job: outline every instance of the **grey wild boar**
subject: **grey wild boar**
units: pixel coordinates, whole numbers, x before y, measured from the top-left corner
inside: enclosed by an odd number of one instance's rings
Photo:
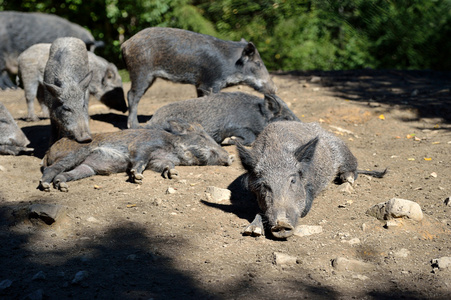
[[[245,84],[265,94],[272,94],[276,93],[276,88],[254,44],[243,39],[239,42],[222,40],[211,36],[174,28],[167,28],[155,27],[142,30],[123,43],[121,47],[123,59],[130,74],[131,88],[127,95],[129,108],[128,127],[135,128],[139,126],[137,116],[137,106],[142,96],[157,78],[163,78],[174,82],[185,83],[195,85],[199,97],[217,92],[226,87],[241,84]]]
[[[289,120],[300,121],[296,116],[280,98],[275,95],[265,95],[263,99],[249,94],[238,92],[228,93],[223,92],[198,98],[175,102],[171,103],[160,108],[155,112],[150,120],[146,123],[145,127],[164,123],[166,119],[175,118],[179,118],[191,122],[196,122],[202,125],[205,130],[211,135],[216,142],[221,143],[226,139],[227,143],[234,143],[234,139],[238,139],[241,144],[246,145],[251,144],[264,128],[271,122],[282,120]]]
[[[98,56],[91,52],[88,52],[88,60],[89,70],[93,72],[93,76],[88,88],[90,94],[98,99],[110,108],[125,112],[127,109],[122,86],[122,80],[115,65]],[[28,115],[27,119],[34,121],[38,119],[34,111],[34,99],[38,93],[39,83],[43,81],[45,67],[49,57],[51,43],[39,43],[30,47],[19,55],[18,60],[18,75],[24,90],[28,109]],[[48,108],[42,103],[40,103],[43,117],[48,117]]]
[[[85,44],[80,39],[76,38],[67,37],[56,39],[52,44],[50,50],[49,58],[45,67],[43,85],[43,96],[39,92],[38,97],[44,97],[38,102],[43,102],[49,109],[51,128],[50,145],[62,137],[67,137],[75,140],[79,142],[87,142],[91,141],[91,136],[89,128],[89,118],[88,111],[89,95],[88,87],[93,75],[88,66],[88,56]]]
[[[305,123],[281,121],[269,124],[257,138],[254,143],[252,149],[247,149],[243,146],[238,144],[238,151],[243,166],[247,172],[244,180],[249,190],[255,194],[260,208],[264,214],[263,219],[259,213],[254,220],[245,230],[244,235],[259,235],[264,234],[263,221],[267,222],[269,229],[275,238],[286,238],[292,235],[300,217],[306,216],[312,205],[313,200],[333,179],[353,184],[359,173],[379,177],[384,176],[386,171],[367,171],[357,170],[357,160],[343,141],[323,129],[316,123]]]
[[[37,43],[52,43],[57,37],[76,37],[82,40],[90,51],[94,51],[96,46],[102,46],[104,42],[96,41],[89,31],[78,25],[55,15],[40,13],[33,13],[10,11],[1,11],[0,16],[0,89],[14,88],[15,84],[11,80],[9,75],[16,75],[18,66],[17,59],[20,54],[29,47]]]
[[[113,173],[128,172],[131,182],[142,184],[144,170],[149,169],[162,173],[163,177],[171,179],[178,175],[175,165],[230,165],[234,159],[210,137],[199,124],[191,124],[177,120],[171,120],[164,126],[151,129],[128,129],[117,132],[93,134],[93,140],[89,143],[82,144],[66,138],[59,139],[47,152],[43,160],[43,173],[38,189],[45,191],[49,191],[51,183],[61,191],[69,190],[66,182],[88,177],[98,174],[105,175]]]
[[[25,147],[31,143],[19,127],[10,113],[4,105],[0,102],[0,155],[17,155],[23,152],[32,152],[34,149],[30,148]]]

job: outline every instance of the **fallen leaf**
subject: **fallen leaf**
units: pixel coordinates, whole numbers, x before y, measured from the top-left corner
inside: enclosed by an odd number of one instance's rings
[[[437,124],[433,127],[436,128],[440,128],[440,126],[441,125]]]
[[[100,189],[103,187],[96,185],[94,185],[94,189]]]
[[[440,144],[440,142],[438,141],[436,142],[432,142],[432,144]]]
[[[394,137],[397,139],[401,139],[401,137],[399,136]]]
[[[380,116],[379,114],[379,119],[384,120],[385,120],[385,117],[382,113]]]
[[[409,161],[414,161],[416,159],[414,158],[408,158]]]
[[[424,160],[427,161],[431,161],[432,159],[433,158],[425,157]]]
[[[129,204],[125,206],[128,208],[136,207],[136,204]]]
[[[421,141],[421,139],[415,136],[414,139],[416,141]]]
[[[409,134],[405,137],[408,139],[415,137],[416,134],[414,133],[410,134]]]

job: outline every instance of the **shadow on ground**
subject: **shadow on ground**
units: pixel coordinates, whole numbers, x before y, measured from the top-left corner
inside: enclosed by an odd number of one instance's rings
[[[451,123],[451,72],[443,72],[423,70],[422,71],[386,70],[352,70],[348,71],[302,71],[282,72],[274,73],[277,75],[284,75],[295,76],[308,81],[314,76],[320,78],[319,83],[326,87],[331,87],[335,96],[340,98],[367,103],[375,102],[405,109],[413,109],[417,112],[418,119],[425,118],[440,118],[447,123]]]

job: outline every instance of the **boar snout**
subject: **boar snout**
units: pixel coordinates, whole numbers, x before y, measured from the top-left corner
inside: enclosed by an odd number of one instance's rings
[[[88,143],[92,141],[92,138],[90,134],[89,133],[85,133],[81,135],[75,137],[75,140],[80,143]]]
[[[271,227],[271,232],[275,238],[287,238],[293,235],[294,231],[294,227],[290,223],[290,221],[286,218],[278,218],[275,223],[275,225]]]

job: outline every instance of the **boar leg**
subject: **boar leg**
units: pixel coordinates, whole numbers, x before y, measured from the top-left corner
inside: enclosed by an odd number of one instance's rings
[[[170,160],[164,159],[159,159],[157,160],[151,160],[149,164],[151,169],[158,172],[162,172],[162,176],[165,178],[172,179],[178,177],[178,172],[175,168],[175,164]]]
[[[264,235],[264,229],[263,222],[261,214],[257,214],[253,221],[247,226],[243,233],[243,235],[254,236],[260,236]]]
[[[96,171],[90,166],[86,164],[82,164],[70,171],[61,173],[56,176],[53,181],[54,187],[63,192],[67,192],[68,191],[68,187],[66,182],[78,180],[83,178],[90,177],[96,175]]]
[[[137,112],[138,104],[141,98],[147,90],[153,83],[155,81],[155,77],[151,76],[147,79],[146,83],[139,80],[132,80],[132,86],[127,94],[129,113],[127,124],[128,128],[139,128],[139,124],[137,116]]]

